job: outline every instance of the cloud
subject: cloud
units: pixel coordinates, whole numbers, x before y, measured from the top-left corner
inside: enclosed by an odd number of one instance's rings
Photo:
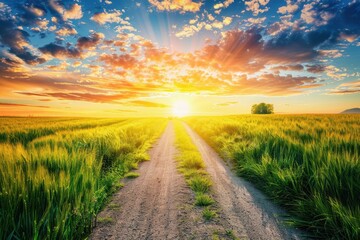
[[[137,100],[133,100],[135,101],[131,101],[124,104],[126,105],[135,106],[144,107],[161,108],[166,108],[170,107],[169,105],[160,103],[153,102],[147,101]]]
[[[58,45],[54,43],[50,43],[38,49],[44,54],[50,55],[57,58],[61,59],[72,58],[81,58],[82,56],[81,52],[78,49],[74,48],[65,47]]]
[[[191,0],[159,0],[149,0],[149,3],[156,7],[159,11],[179,11],[183,13],[186,12],[197,12],[199,11],[201,6],[202,6],[202,2],[195,2]]]
[[[360,80],[356,80],[356,81],[349,82],[340,84],[339,86],[329,92],[329,94],[353,94],[360,93]]]
[[[13,19],[8,19],[0,16],[0,42],[5,46],[9,48],[9,53],[15,55],[23,61],[30,65],[34,65],[45,62],[45,59],[40,56],[35,55],[31,50],[32,46],[29,43],[28,39],[30,35],[25,31],[18,28],[16,26]],[[3,53],[1,52],[0,57],[3,57]]]
[[[246,6],[246,10],[250,11],[252,12],[254,16],[256,16],[260,13],[263,13],[269,10],[269,8],[265,6],[271,1],[269,0],[249,0],[244,2]]]
[[[234,1],[235,0],[226,0],[222,3],[218,3],[214,5],[214,9],[217,10],[222,8],[226,8],[231,5]]]
[[[284,95],[282,96],[297,94],[302,93],[304,89],[315,88],[324,85],[317,82],[315,77],[295,76],[290,75],[283,76],[272,74],[264,74],[254,79],[246,81],[240,81],[239,85],[240,90],[238,91],[246,94],[260,94],[274,96],[279,96]]]
[[[116,109],[114,110],[108,110],[105,112],[126,112],[130,113],[135,112],[139,112],[135,110],[130,110],[120,109]]]
[[[196,24],[192,25],[184,25],[182,30],[181,31],[176,33],[175,35],[180,38],[188,37],[192,36],[196,33],[202,30],[206,24],[205,22],[197,22]]]
[[[28,5],[22,4],[18,4],[16,5],[19,11],[19,20],[23,25],[28,26],[39,25],[40,21],[40,17],[43,17],[47,12],[46,8],[40,4],[34,3],[35,4]]]
[[[259,25],[263,23],[266,19],[266,17],[262,17],[264,18],[249,18],[245,21],[248,21],[250,24],[250,26],[257,25]]]
[[[63,36],[76,35],[77,33],[76,29],[69,25],[65,25],[57,31],[56,32],[57,35],[59,36]]]
[[[64,19],[81,19],[83,15],[82,11],[82,7],[78,4],[74,3],[76,4],[73,4],[70,8],[70,9],[64,11]]]
[[[285,6],[283,6],[278,9],[278,13],[283,14],[291,14],[295,12],[299,9],[299,5],[298,7],[297,3],[292,4],[292,1],[291,0],[287,0],[287,5]]]
[[[306,65],[306,69],[308,72],[315,73],[321,73],[325,71],[326,70],[326,66],[320,65]]]
[[[325,67],[325,71],[327,75],[328,76],[332,78],[337,79],[337,80],[342,79],[347,76],[349,75],[343,71],[343,70],[336,67],[332,65],[329,65]]]
[[[54,0],[48,0],[48,5],[47,5],[49,8],[53,13],[56,13],[57,17],[58,17],[64,21],[66,21],[69,19],[80,19],[83,17],[82,8],[79,4],[76,3],[74,4],[68,9],[65,8],[60,1]]]
[[[56,71],[62,71],[66,70],[69,65],[69,64],[64,61],[62,62],[58,65],[52,65],[48,66],[48,70],[49,69]]]
[[[304,69],[303,65],[299,64],[295,64],[297,65],[285,65],[273,67],[272,70],[276,70],[291,71],[300,71]]]
[[[118,100],[122,100],[130,98],[139,97],[138,93],[132,92],[123,92],[119,94],[103,94],[97,93],[75,92],[46,92],[42,93],[22,92],[17,92],[20,94],[34,96],[52,97],[63,100],[82,101],[101,103],[119,103]]]
[[[223,102],[225,103],[221,103],[215,104],[218,106],[229,106],[239,103],[237,102]]]
[[[113,12],[109,13],[107,12],[95,13],[90,19],[96,22],[101,25],[103,25],[107,23],[118,23],[122,20],[121,19],[120,17],[122,13],[120,11],[116,10]]]
[[[223,22],[224,25],[227,26],[231,24],[232,20],[232,18],[230,17],[224,17]]]
[[[6,103],[0,102],[0,107],[30,107],[45,108],[51,108],[48,106],[44,106],[34,105],[22,104],[10,103]]]
[[[129,69],[134,67],[138,64],[138,60],[134,57],[129,54],[117,55],[119,54],[102,54],[99,58],[99,60],[105,62],[107,65],[115,67],[121,67],[125,69]]]
[[[342,56],[342,52],[341,54],[340,50],[336,49],[332,49],[330,50],[319,50],[319,53],[323,56],[331,58],[338,58]]]
[[[105,37],[103,33],[99,33],[93,32],[90,37],[82,37],[78,38],[76,46],[80,49],[91,49],[97,46]]]
[[[314,1],[313,3],[307,4],[305,4],[301,12],[301,19],[305,21],[306,23],[310,24],[315,23],[316,19],[317,12],[313,9],[314,4],[315,5]]]

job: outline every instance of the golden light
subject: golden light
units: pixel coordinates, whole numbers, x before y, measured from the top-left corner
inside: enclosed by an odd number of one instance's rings
[[[172,112],[174,117],[183,117],[189,115],[190,111],[190,107],[187,101],[181,100],[177,100],[179,101],[174,102],[172,108]]]

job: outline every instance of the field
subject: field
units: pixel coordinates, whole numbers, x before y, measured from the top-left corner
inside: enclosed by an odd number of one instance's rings
[[[131,194],[138,190],[147,197],[128,196],[112,203],[112,206],[120,206],[123,199],[127,200],[121,216],[127,216],[136,209],[133,205],[136,200],[142,214],[131,213],[135,218],[127,225],[137,223],[146,232],[149,227],[141,224],[147,221],[151,222],[158,221],[155,213],[150,214],[151,218],[140,221],[138,217],[145,217],[154,210],[158,201],[166,202],[159,211],[159,219],[173,207],[170,199],[162,199],[170,196],[181,204],[192,199],[188,209],[201,209],[202,215],[194,223],[168,217],[166,221],[176,224],[186,224],[184,229],[197,228],[204,222],[222,227],[222,234],[230,239],[239,222],[223,224],[217,214],[223,214],[226,218],[239,219],[248,218],[247,214],[242,216],[227,208],[229,202],[238,206],[238,211],[260,217],[255,224],[259,236],[266,236],[267,230],[263,228],[262,211],[254,212],[257,208],[248,209],[237,201],[239,187],[231,176],[221,182],[221,174],[232,175],[219,165],[214,151],[204,145],[206,141],[235,171],[237,175],[253,183],[273,201],[284,207],[292,215],[286,218],[289,224],[304,229],[309,234],[317,238],[336,239],[360,239],[360,117],[355,115],[242,115],[215,117],[190,117],[172,121],[162,118],[103,119],[89,118],[0,118],[0,239],[82,239],[89,235],[99,213],[107,204],[111,195],[122,187],[120,180],[125,177],[132,178],[134,189],[127,189]],[[150,159],[149,151],[153,144],[162,135],[162,139],[152,155],[158,158],[140,172],[131,172],[137,169],[139,163]],[[246,234],[247,229],[254,230],[252,217],[238,234]],[[175,197],[178,192],[183,191],[183,187],[190,189],[189,196]],[[169,159],[176,161],[177,169],[182,175],[174,178],[175,167],[169,163]],[[121,224],[114,224],[114,232],[124,231]],[[191,129],[195,130],[205,141],[200,139]],[[183,178],[186,186],[182,186],[179,178]],[[112,212],[113,216],[120,216],[118,212]],[[179,182],[171,183],[172,178]],[[146,173],[148,169],[152,169],[150,174]],[[228,195],[218,189],[226,190]],[[110,224],[112,218],[106,218]],[[175,230],[183,227],[174,226]],[[243,192],[243,196],[251,196]],[[153,175],[157,170],[159,175]],[[149,181],[152,186],[146,186]]]
[[[121,186],[119,180],[129,171],[137,168],[139,162],[149,159],[147,151],[163,131],[167,121],[163,119],[95,119],[73,118],[0,118],[0,239],[80,239],[88,234],[97,212],[101,209],[113,192]]]
[[[250,116],[242,116],[214,117],[191,117],[186,119],[187,123],[196,131],[225,159],[231,160],[239,176],[243,177],[254,183],[269,196],[287,209],[293,216],[288,222],[306,229],[317,236],[329,239],[360,239],[360,233],[360,138],[360,117],[355,115],[296,115]]]

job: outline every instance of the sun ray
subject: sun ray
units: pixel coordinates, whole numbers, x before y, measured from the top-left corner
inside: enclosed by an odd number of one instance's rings
[[[172,113],[174,117],[179,117],[179,118],[187,116],[190,114],[190,106],[188,102],[184,100],[178,100],[174,102],[172,106]]]

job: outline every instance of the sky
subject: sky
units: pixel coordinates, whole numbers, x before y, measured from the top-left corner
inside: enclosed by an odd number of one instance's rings
[[[250,113],[251,105],[263,102],[274,104],[275,113],[337,113],[349,108],[360,107],[360,0],[339,1],[277,0],[79,0],[72,1],[43,0],[0,0],[0,116],[70,116],[119,117],[170,116],[178,111],[186,115],[221,115]]]

